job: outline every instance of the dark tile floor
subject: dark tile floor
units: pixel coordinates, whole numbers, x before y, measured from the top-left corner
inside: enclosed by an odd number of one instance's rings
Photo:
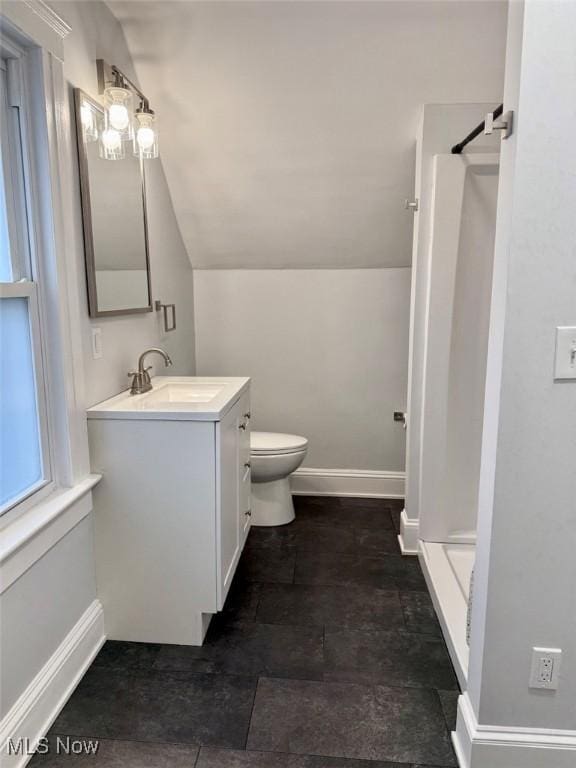
[[[417,559],[400,557],[396,536],[401,505],[396,501],[297,497],[297,521],[286,527],[252,529],[223,613],[214,618],[205,644],[202,648],[116,642],[107,642],[53,726],[51,737],[97,738],[101,744],[96,756],[36,755],[31,767],[68,765],[99,768],[400,768],[448,768],[456,765],[448,732],[454,727],[457,692],[456,681]]]

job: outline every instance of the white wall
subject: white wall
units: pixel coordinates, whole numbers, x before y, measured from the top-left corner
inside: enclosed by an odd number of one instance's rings
[[[2,694],[0,698],[0,719],[5,715],[26,687],[48,660],[96,596],[95,570],[93,547],[92,519],[89,515],[84,519],[17,580],[2,594],[0,608],[2,623],[2,641],[0,645],[0,664],[2,684]]]
[[[576,731],[576,560],[574,553],[576,514],[576,382],[553,382],[555,326],[576,324],[576,222],[576,166],[574,76],[576,69],[576,3],[526,1],[523,22],[509,39],[506,105],[516,110],[515,135],[502,146],[501,171],[488,368],[487,401],[484,434],[479,537],[475,590],[469,688],[474,710],[480,723],[553,729]],[[559,690],[553,693],[530,690],[528,682],[532,646],[557,647],[564,651]],[[517,762],[513,765],[573,766],[575,752],[559,751],[538,762]],[[552,742],[562,734],[547,733]],[[521,9],[512,7],[512,12],[521,18]]]
[[[410,269],[342,270],[223,270],[199,271],[195,273],[196,356],[199,375],[223,374],[252,376],[252,407],[255,429],[299,433],[309,438],[310,444],[306,465],[317,468],[337,468],[400,471],[404,469],[404,430],[392,421],[393,409],[404,410],[406,393]]]
[[[122,21],[137,72],[162,117],[162,153],[179,223],[194,266],[205,268],[289,268],[406,266],[410,264],[412,217],[401,210],[404,198],[411,196],[414,182],[414,143],[422,103],[495,102],[501,97],[506,21],[506,2],[453,2],[449,1],[343,2],[143,2],[110,0],[110,6]]]
[[[147,163],[147,188],[150,255],[153,298],[177,305],[178,325],[176,332],[165,334],[162,329],[161,313],[151,313],[133,316],[88,319],[84,278],[82,226],[75,144],[71,144],[71,157],[73,173],[70,199],[68,203],[75,230],[75,248],[80,267],[80,282],[77,287],[84,309],[82,333],[84,352],[85,399],[87,407],[128,387],[127,371],[134,369],[139,353],[149,346],[161,346],[167,350],[174,363],[170,373],[188,375],[194,372],[193,275],[174,214],[162,164],[157,161]],[[55,2],[51,5],[72,26],[72,31],[65,41],[64,73],[70,85],[68,108],[73,121],[72,87],[78,87],[97,98],[96,58],[103,58],[133,76],[134,70],[121,27],[105,4],[91,1],[87,2]],[[92,358],[91,327],[101,327],[102,333],[103,358],[96,360]],[[151,364],[158,364],[157,360],[151,359]]]

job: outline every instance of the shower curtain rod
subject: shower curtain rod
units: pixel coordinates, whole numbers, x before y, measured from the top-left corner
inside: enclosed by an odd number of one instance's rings
[[[477,137],[485,128],[485,121],[482,121],[479,125],[470,132],[461,142],[453,146],[451,150],[451,154],[460,154],[467,144]],[[503,114],[503,104],[501,104],[493,111],[493,119],[495,120]]]

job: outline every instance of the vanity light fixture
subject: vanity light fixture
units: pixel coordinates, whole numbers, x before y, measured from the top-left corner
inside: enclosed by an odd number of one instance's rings
[[[118,73],[116,73],[116,84],[106,88],[104,92],[105,126],[105,130],[115,130],[123,141],[130,141],[133,137],[133,126],[132,122],[133,104],[132,93],[128,88],[124,87],[121,79]]]
[[[103,59],[97,59],[97,69],[99,92],[104,97],[104,127],[99,136],[100,144],[99,149],[100,157],[113,160],[123,159],[126,155],[125,143],[132,140],[134,154],[142,159],[154,159],[158,157],[158,136],[154,111],[150,107],[148,100],[138,87],[116,66],[107,64]],[[139,108],[134,112],[134,95],[139,99]],[[88,137],[85,132],[85,141],[95,140]]]
[[[158,137],[156,125],[156,117],[154,113],[150,108],[147,101],[143,100],[140,107],[135,114],[135,125],[134,154],[144,159],[154,159],[158,157]]]

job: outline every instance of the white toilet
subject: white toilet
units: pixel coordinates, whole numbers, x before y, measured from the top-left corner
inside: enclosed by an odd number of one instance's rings
[[[300,436],[280,433],[252,432],[250,437],[252,490],[252,525],[261,526],[276,526],[291,523],[295,516],[288,476],[300,466],[307,453],[308,440]]]

